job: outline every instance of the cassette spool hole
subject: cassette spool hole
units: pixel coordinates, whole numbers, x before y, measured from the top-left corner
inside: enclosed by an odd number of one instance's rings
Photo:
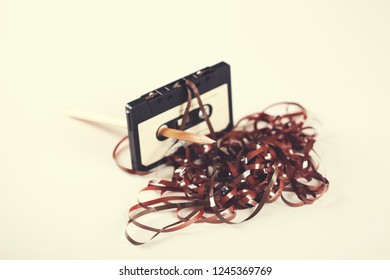
[[[156,134],[156,138],[160,141],[162,141],[168,139],[167,137],[160,135],[160,129],[164,128],[168,128],[169,127],[165,124],[162,125],[157,129]]]
[[[205,112],[209,118],[211,111],[211,109],[210,105],[205,105],[204,108]],[[201,119],[204,119],[204,116],[202,110],[199,109],[198,117]]]

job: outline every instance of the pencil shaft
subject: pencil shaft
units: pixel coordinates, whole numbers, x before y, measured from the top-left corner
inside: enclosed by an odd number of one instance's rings
[[[68,110],[66,113],[71,117],[81,120],[95,123],[108,125],[126,128],[128,126],[124,120],[117,118],[99,114],[87,112],[76,110]],[[200,135],[180,130],[173,129],[165,127],[161,127],[158,131],[158,135],[170,138],[181,140],[188,142],[200,144],[211,144],[216,142],[205,135]]]
[[[160,136],[164,136],[168,138],[172,138],[181,140],[193,143],[202,144],[212,144],[216,142],[212,139],[204,135],[200,135],[184,131],[169,128],[165,127],[163,127],[159,129],[158,133]]]
[[[78,110],[68,110],[67,109],[66,114],[73,118],[94,123],[107,125],[119,127],[127,128],[127,126],[126,121],[120,118],[113,117],[100,114],[87,112]]]

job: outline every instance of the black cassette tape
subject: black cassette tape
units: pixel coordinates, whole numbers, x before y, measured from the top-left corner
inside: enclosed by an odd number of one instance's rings
[[[185,79],[194,83],[198,89],[205,108],[215,132],[222,132],[230,130],[233,126],[232,113],[230,66],[226,62],[221,62],[213,66],[205,68],[150,92],[131,102],[126,105],[126,110],[129,140],[131,156],[132,168],[138,170],[149,170],[159,164],[163,163],[166,153],[172,144],[172,139],[168,139],[163,137],[159,137],[157,132],[161,126],[166,126],[178,130],[181,123],[181,119],[187,105],[187,89],[185,85]],[[190,132],[198,134],[206,135],[210,133],[207,125],[200,111],[196,98],[192,94],[192,100],[187,122],[186,122],[184,130]]]

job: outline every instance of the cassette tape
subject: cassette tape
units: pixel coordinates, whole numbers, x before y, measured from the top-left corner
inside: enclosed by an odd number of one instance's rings
[[[228,131],[233,127],[230,67],[226,62],[221,62],[213,66],[207,67],[161,87],[148,93],[133,101],[126,104],[126,112],[129,142],[131,157],[132,169],[141,170],[149,170],[164,162],[168,150],[172,144],[172,139],[163,138],[158,135],[158,131],[160,127],[164,126],[175,129],[179,129],[184,112],[187,105],[187,100],[188,96],[185,81],[188,80],[194,83],[199,91],[201,99],[210,121],[216,133]],[[200,110],[199,105],[193,93],[192,94],[192,101],[186,124],[183,130],[202,135],[206,135],[210,133],[206,122]]]

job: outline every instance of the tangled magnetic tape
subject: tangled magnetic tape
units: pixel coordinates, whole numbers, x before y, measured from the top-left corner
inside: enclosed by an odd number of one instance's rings
[[[195,144],[181,145],[170,155],[146,160],[142,158],[144,148],[139,147],[144,144],[140,138],[138,143],[134,143],[134,139],[142,134],[142,126],[140,120],[134,121],[134,102],[127,106],[130,142],[132,156],[133,168],[142,167],[138,170],[124,168],[117,162],[120,167],[130,173],[143,174],[152,167],[162,163],[173,167],[173,174],[169,180],[151,180],[141,192],[158,194],[156,198],[140,201],[130,208],[126,234],[127,239],[134,245],[144,244],[161,233],[174,232],[195,223],[224,223],[233,224],[249,220],[259,213],[264,205],[280,199],[290,206],[294,207],[312,203],[318,199],[327,191],[329,184],[328,180],[318,172],[318,165],[313,148],[316,138],[316,130],[307,124],[307,113],[304,107],[296,103],[286,102],[273,105],[260,112],[246,116],[232,126],[230,78],[229,66],[225,63],[220,63],[201,72],[173,83],[178,90],[179,97],[175,104],[171,104],[160,111],[156,111],[157,105],[144,105],[154,98],[150,93],[150,99],[142,100],[144,115],[146,108],[150,109],[143,121],[145,125],[157,129],[162,124],[184,130],[194,128],[194,132],[207,134],[217,142],[210,144]],[[154,226],[145,217],[159,214],[170,210],[175,217],[173,222],[161,226]],[[138,228],[150,235],[143,234],[143,240],[134,237],[132,229]],[[238,219],[237,214],[241,209],[252,209],[247,217]],[[173,109],[172,113],[165,115],[157,121],[148,122],[153,117]],[[115,147],[113,154],[116,161],[120,145],[127,137]],[[219,113],[223,114],[217,128],[214,127],[214,120],[219,118]],[[158,93],[158,98],[164,98],[168,101],[167,91],[164,95]],[[219,99],[211,94],[207,95],[210,91],[223,96]],[[227,106],[228,110],[219,110],[218,106]],[[173,142],[166,139],[170,144],[162,144],[168,147]],[[161,146],[160,140],[152,140],[157,143]],[[279,113],[271,113],[279,108]]]

